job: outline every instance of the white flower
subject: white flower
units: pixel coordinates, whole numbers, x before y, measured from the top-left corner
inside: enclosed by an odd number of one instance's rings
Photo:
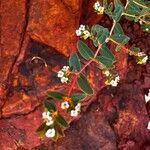
[[[53,127],[52,129],[48,129],[45,135],[46,137],[51,138],[55,136],[55,129]]]
[[[118,84],[119,83],[114,80],[113,80],[109,83],[114,87],[116,87]]]
[[[68,79],[67,77],[62,77],[61,80],[62,83],[67,83]]]
[[[105,70],[104,73],[107,77],[111,74],[110,73],[109,70]]]
[[[142,20],[140,20],[139,23],[142,24],[143,24]]]
[[[49,110],[48,112],[43,112],[42,115],[43,119],[47,119],[50,115],[50,114]]]
[[[146,103],[150,101],[150,89],[148,95],[145,95],[145,101]]]
[[[145,56],[142,60],[143,63],[145,64],[147,61],[148,60],[148,56]]]
[[[148,123],[147,129],[150,130],[150,120]]]
[[[140,56],[144,56],[146,54],[143,52],[138,52],[138,54],[136,55]]]
[[[149,29],[147,28],[144,30],[149,31]]]
[[[81,24],[79,28],[80,31],[84,31],[85,29],[85,25],[83,25]]]
[[[99,1],[98,0],[94,5],[93,7],[96,9],[101,6],[100,5]]]
[[[104,10],[104,6],[103,8],[98,1],[94,4],[94,6],[93,7],[95,11],[99,14],[103,14]]]
[[[80,30],[76,30],[76,34],[77,36],[81,36],[82,32]]]
[[[81,103],[79,103],[75,106],[75,110],[78,112],[82,111],[81,110]]]
[[[71,110],[70,114],[73,118],[74,117],[78,116],[78,111],[76,110]]]
[[[57,75],[57,77],[62,78],[64,76],[64,72],[60,70]]]
[[[69,103],[66,101],[61,103],[61,107],[62,109],[66,109],[69,108]]]
[[[66,72],[67,71],[68,71],[70,67],[68,66],[63,66],[62,71]]]
[[[114,81],[113,79],[110,83],[112,86],[116,87],[117,86],[120,79],[120,78],[121,77],[117,76]]]
[[[53,124],[54,123],[53,119],[49,120],[49,118],[46,123],[47,126],[49,126]]]

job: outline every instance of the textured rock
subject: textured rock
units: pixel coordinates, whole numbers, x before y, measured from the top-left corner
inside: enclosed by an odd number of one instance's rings
[[[78,26],[79,22],[79,13],[81,0],[72,0],[74,1],[68,0],[64,0],[60,1],[56,0],[49,0],[43,1],[31,0],[30,6],[30,16],[29,20],[28,31],[32,39],[46,44],[54,48],[64,55],[68,56],[71,52],[76,50],[76,46],[75,43],[76,41],[75,30]]]

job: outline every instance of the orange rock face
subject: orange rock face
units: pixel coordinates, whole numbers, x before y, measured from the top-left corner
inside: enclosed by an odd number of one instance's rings
[[[30,6],[30,14],[28,27],[27,32],[30,34],[31,38],[35,40],[46,44],[54,48],[64,55],[68,56],[71,52],[76,50],[76,46],[75,43],[76,41],[75,30],[78,26],[79,22],[79,12],[81,0],[72,0],[74,1],[68,0],[59,1],[57,0],[50,0],[42,1],[32,0]]]

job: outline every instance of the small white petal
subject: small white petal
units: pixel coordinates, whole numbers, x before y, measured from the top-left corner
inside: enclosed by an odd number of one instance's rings
[[[118,85],[117,81],[113,80],[109,83],[114,87],[116,87]]]
[[[148,59],[148,56],[145,56],[142,60],[143,63],[146,63]]]
[[[79,112],[81,111],[81,103],[79,103],[75,106],[75,110]]]
[[[85,29],[85,25],[83,25],[81,24],[79,28],[79,30],[84,31]]]
[[[53,124],[55,122],[52,120],[47,120],[46,125],[49,126]]]
[[[63,83],[67,83],[68,79],[69,78],[63,77],[61,79],[62,84]]]
[[[66,101],[61,103],[61,108],[64,109],[68,109],[69,107],[69,103]]]
[[[150,120],[148,123],[147,129],[150,130]]]
[[[149,31],[149,29],[147,28],[144,30]]]
[[[80,30],[76,30],[76,34],[77,36],[81,36],[82,32]]]
[[[55,129],[53,127],[52,129],[48,129],[45,135],[46,137],[51,138],[55,136]]]
[[[64,76],[64,72],[63,71],[59,71],[57,75],[57,77],[62,78]]]
[[[145,101],[146,103],[150,101],[150,89],[148,95],[145,95]]]
[[[68,71],[70,67],[68,66],[63,66],[62,71],[66,72],[67,71]]]
[[[74,117],[78,116],[78,111],[74,110],[71,110],[70,114],[73,118]]]
[[[42,115],[43,119],[46,119],[47,117],[47,112],[43,112]]]

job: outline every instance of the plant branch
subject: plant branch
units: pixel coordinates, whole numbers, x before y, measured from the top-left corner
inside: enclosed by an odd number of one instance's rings
[[[76,83],[77,79],[81,72],[82,73],[85,69],[85,68],[89,66],[94,60],[97,56],[102,46],[102,44],[99,44],[98,48],[94,55],[94,59],[92,58],[81,68],[80,72],[76,73],[73,78],[70,85],[69,89],[67,93],[67,96],[71,96],[70,95]]]

